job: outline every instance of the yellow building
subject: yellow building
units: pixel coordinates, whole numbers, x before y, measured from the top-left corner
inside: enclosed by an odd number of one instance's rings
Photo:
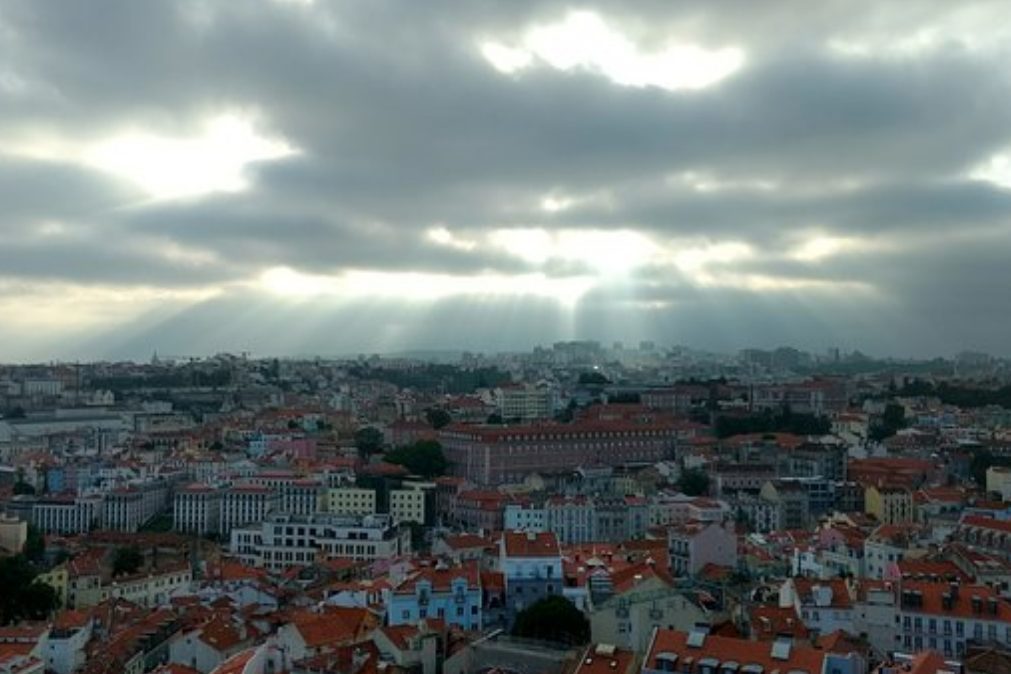
[[[915,521],[915,514],[912,493],[906,488],[889,486],[877,487],[873,485],[865,489],[865,512],[873,516],[880,522],[886,524],[898,524],[911,523]]]
[[[425,523],[425,492],[421,489],[407,489],[390,490],[390,513],[395,523],[408,522],[415,522],[421,524]]]
[[[348,487],[329,488],[326,497],[327,512],[342,514],[368,515],[376,513],[376,491],[371,489]]]
[[[16,518],[0,514],[0,553],[15,555],[21,552],[27,539],[27,523]]]
[[[69,573],[66,564],[60,564],[49,571],[38,575],[36,579],[51,586],[57,593],[59,600],[59,605],[62,609],[67,606],[67,597],[69,581]]]

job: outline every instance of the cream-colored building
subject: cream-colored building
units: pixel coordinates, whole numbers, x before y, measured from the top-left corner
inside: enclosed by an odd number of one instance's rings
[[[122,598],[146,608],[153,608],[167,604],[172,595],[178,591],[189,588],[192,582],[192,573],[189,565],[181,564],[177,566],[166,568],[157,573],[149,574],[145,573],[104,581],[98,573],[88,573],[71,576],[68,586],[68,605],[72,608],[85,608],[93,606],[109,599]]]
[[[655,575],[649,575],[643,578],[629,579],[626,587],[616,588],[614,594],[595,603],[590,613],[591,639],[596,643],[607,643],[639,652],[646,652],[654,627],[672,627],[689,632],[698,623],[712,624],[727,616],[712,613],[702,608]]]
[[[66,564],[60,564],[47,572],[39,574],[35,580],[46,583],[54,589],[59,597],[60,607],[65,607],[67,603],[67,593],[69,582],[69,574]]]
[[[0,514],[0,552],[13,555],[21,552],[27,540],[27,522],[15,518]]]
[[[999,466],[990,466],[986,472],[986,489],[988,493],[994,493],[999,494],[1002,501],[1011,501],[1011,467]]]
[[[368,515],[376,513],[376,490],[353,487],[337,487],[328,490],[326,500],[327,512],[339,514]]]
[[[875,516],[880,523],[889,524],[913,523],[916,518],[912,494],[910,490],[900,487],[877,487],[872,485],[865,490],[865,513]]]
[[[425,523],[425,492],[421,489],[409,489],[390,490],[390,513],[395,523],[414,522],[421,524]]]

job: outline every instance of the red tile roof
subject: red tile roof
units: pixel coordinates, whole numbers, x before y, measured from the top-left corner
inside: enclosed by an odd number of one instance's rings
[[[503,534],[504,546],[506,555],[510,557],[560,557],[560,549],[557,538],[553,532],[542,532],[538,533],[528,532],[508,531]]]
[[[809,633],[805,624],[798,617],[793,607],[763,606],[757,606],[750,611],[750,619],[753,636],[759,641],[770,641],[782,634],[788,634],[796,639],[806,639]]]
[[[772,645],[766,642],[711,635],[707,635],[699,647],[688,645],[688,632],[661,629],[656,632],[644,663],[644,668],[660,669],[657,662],[658,656],[670,655],[677,656],[677,671],[684,671],[683,667],[688,660],[696,665],[702,660],[712,659],[719,663],[736,662],[740,668],[748,664],[759,664],[766,672],[779,671],[796,671],[811,674],[821,674],[826,652],[812,648],[797,646],[790,648],[788,657],[781,659],[772,657]]]
[[[1011,521],[1006,521],[998,520],[981,516],[970,515],[963,518],[961,524],[964,526],[983,528],[1006,533],[1011,533]]]
[[[632,671],[635,661],[635,653],[631,651],[600,644],[602,645],[590,645],[584,652],[580,661],[573,674],[626,674]]]

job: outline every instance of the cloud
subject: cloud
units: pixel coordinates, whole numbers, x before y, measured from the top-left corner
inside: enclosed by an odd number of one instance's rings
[[[310,296],[327,313],[320,325],[375,322],[388,332],[350,331],[357,343],[410,347],[447,333],[469,348],[495,348],[566,335],[673,338],[736,346],[780,340],[810,347],[846,341],[854,346],[923,354],[969,347],[1005,350],[1007,273],[999,261],[1011,221],[1007,173],[1011,128],[1006,22],[992,3],[760,3],[715,2],[682,7],[658,0],[636,4],[600,0],[573,12],[566,2],[523,0],[506,3],[302,2],[177,0],[157,4],[110,0],[58,8],[28,0],[11,0],[0,9],[0,276],[13,309],[66,292],[118,299],[89,349],[106,350],[101,334],[135,333],[126,350],[146,352],[163,301],[179,351],[210,350],[195,317],[216,315],[235,327],[254,322],[249,306],[288,321]],[[323,330],[285,335],[264,328],[255,345],[265,351],[322,351]],[[17,320],[2,347],[21,347],[35,322]],[[410,285],[410,308],[391,295]],[[935,328],[938,315],[961,319]]]

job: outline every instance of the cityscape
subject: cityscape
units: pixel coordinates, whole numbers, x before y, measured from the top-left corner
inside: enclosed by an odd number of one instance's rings
[[[887,361],[833,348],[816,355],[789,347],[718,354],[676,346],[568,341],[520,352],[433,359],[369,355],[344,360],[256,358],[248,354],[176,359],[153,355],[149,361],[9,365],[0,368],[0,570],[3,589],[0,664],[14,672],[370,672],[573,671],[680,672],[686,659],[765,671],[849,672],[961,664],[998,672],[1011,643],[1011,361],[969,351],[949,359]]]
[[[1011,674],[1011,69],[1011,3],[994,0],[707,0],[158,0],[0,0],[0,674]]]

